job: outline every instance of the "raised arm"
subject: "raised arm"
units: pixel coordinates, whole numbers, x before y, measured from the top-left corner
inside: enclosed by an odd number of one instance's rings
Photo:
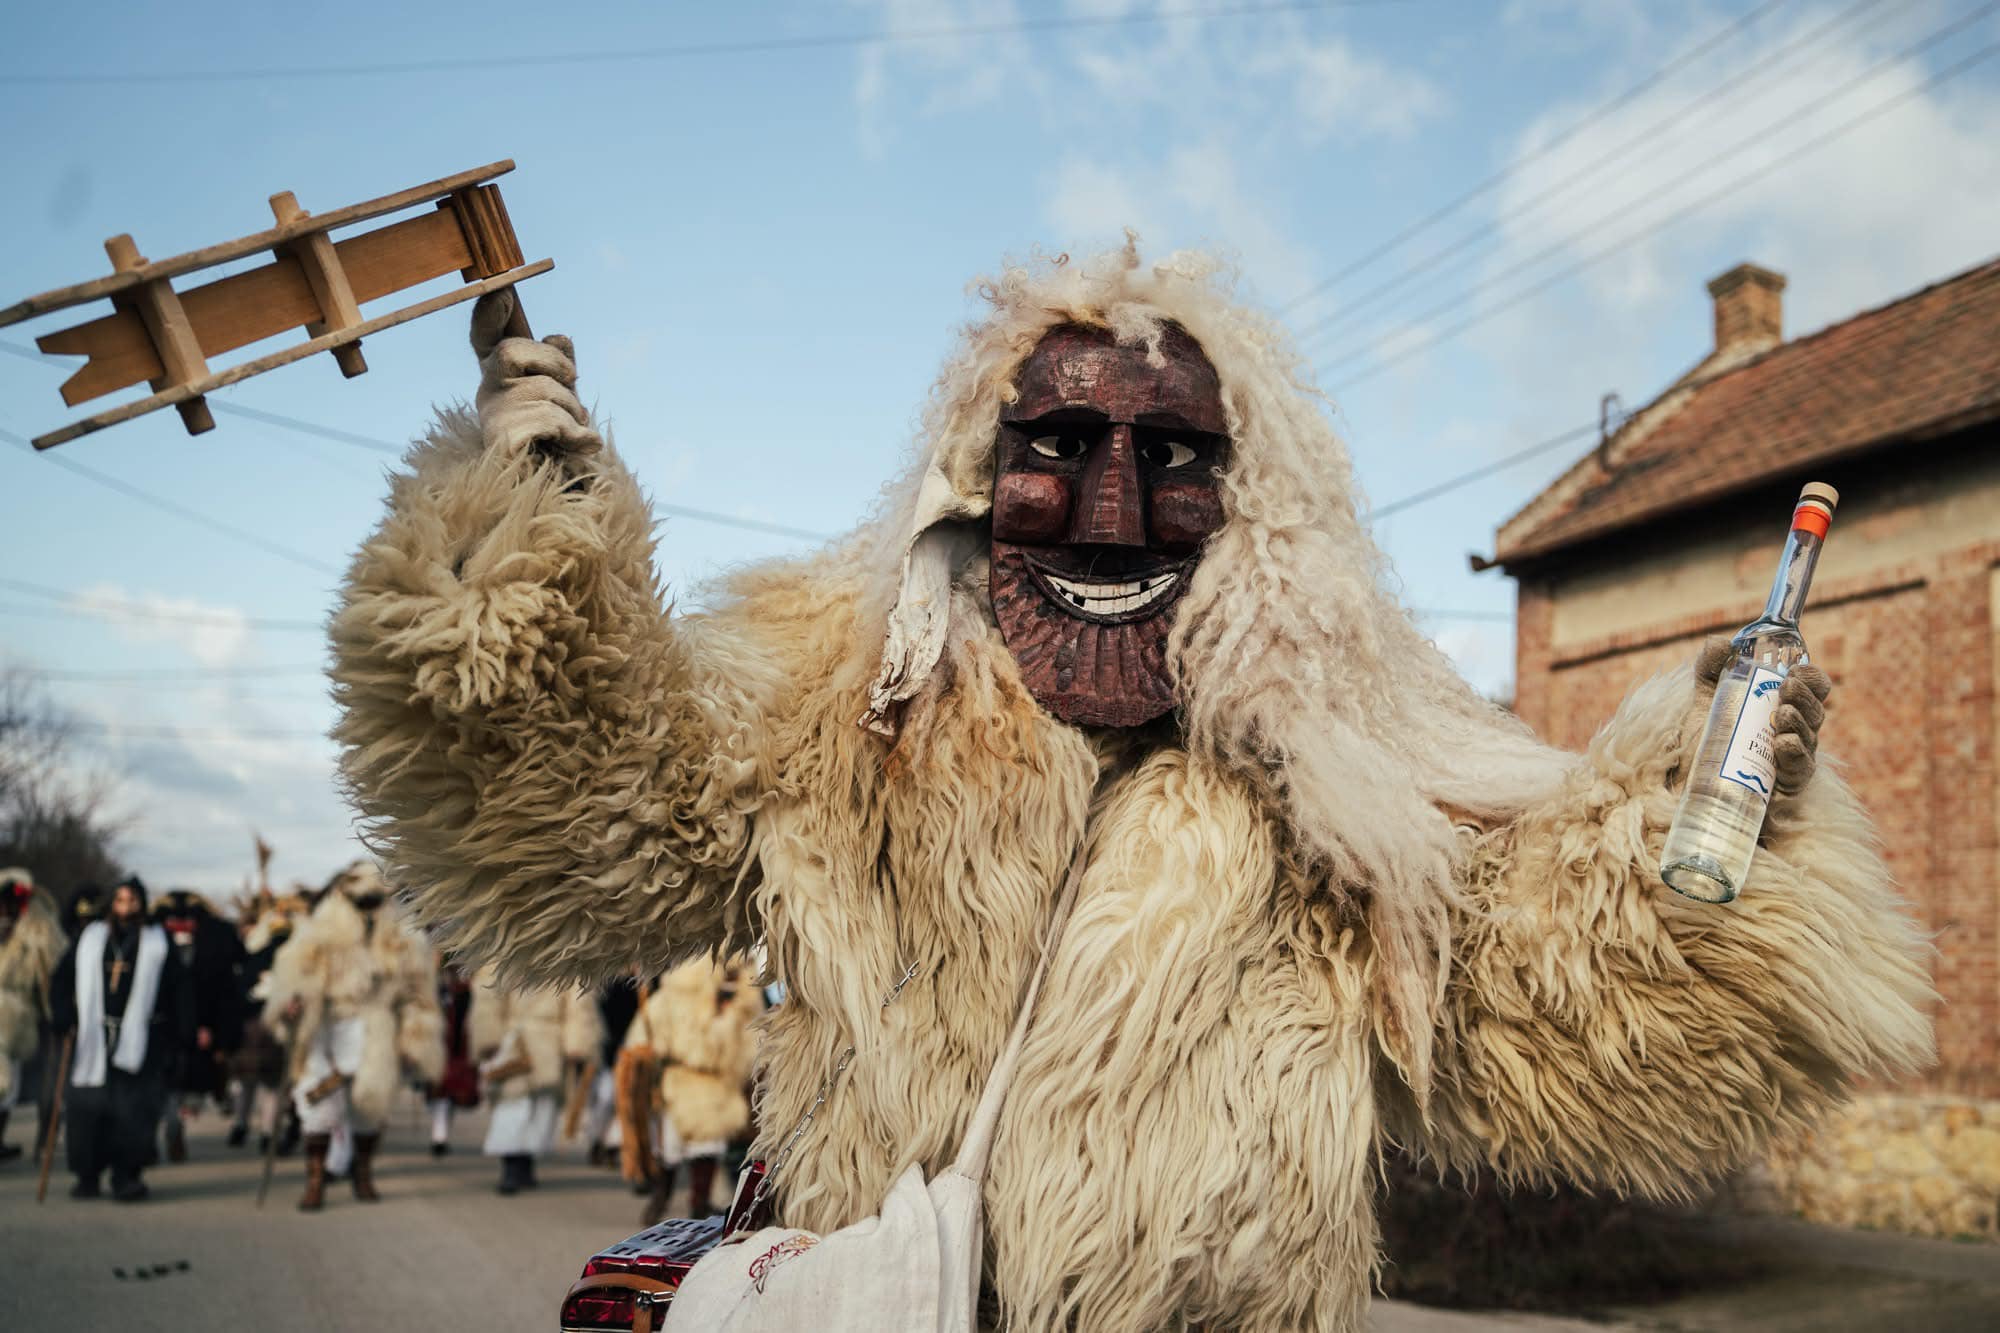
[[[1505,1179],[1541,1181],[1557,1178],[1671,1198],[1752,1158],[1770,1139],[1805,1126],[1840,1098],[1855,1075],[1908,1072],[1932,1060],[1927,946],[1893,888],[1868,820],[1837,773],[1812,774],[1820,698],[1794,687],[1778,716],[1780,789],[1742,896],[1724,907],[1686,900],[1658,877],[1659,852],[1677,806],[1679,771],[1697,740],[1720,660],[1711,650],[1692,685],[1685,670],[1639,686],[1593,743],[1564,788],[1508,826],[1475,836],[1429,1102],[1422,1112],[1401,1080],[1385,1079],[1387,1120],[1395,1136],[1455,1166],[1493,1165]]]
[[[486,297],[474,311],[473,340],[483,373],[475,410],[447,409],[393,481],[386,517],[352,562],[331,629],[344,780],[376,847],[434,940],[474,964],[491,961],[513,979],[594,980],[645,958],[717,942],[725,932],[753,814],[773,783],[764,727],[777,676],[753,651],[669,619],[653,567],[652,519],[644,498],[575,395],[575,364],[568,339],[500,339],[511,298]]]

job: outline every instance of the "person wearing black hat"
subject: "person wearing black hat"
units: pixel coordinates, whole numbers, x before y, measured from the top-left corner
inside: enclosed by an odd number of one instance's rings
[[[189,975],[160,927],[145,922],[146,895],[143,883],[134,875],[114,886],[104,917],[86,925],[57,968],[50,987],[56,1031],[75,1034],[64,1111],[69,1168],[76,1177],[72,1198],[98,1198],[102,1173],[109,1167],[113,1198],[133,1203],[149,1196],[141,1172],[150,1159],[172,1059],[193,1037],[195,1016]]]
[[[241,976],[246,952],[237,932],[215,912],[206,899],[192,890],[180,889],[167,892],[153,906],[149,918],[165,931],[171,945],[189,974],[195,1009],[194,1036],[178,1053],[163,1110],[167,1160],[178,1162],[187,1159],[185,1119],[208,1101],[225,1098],[227,1062],[242,1044],[245,1013]]]

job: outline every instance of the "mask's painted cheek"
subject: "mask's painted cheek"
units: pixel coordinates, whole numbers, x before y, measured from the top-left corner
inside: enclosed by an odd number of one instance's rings
[[[1210,482],[1163,483],[1152,490],[1149,511],[1149,522],[1153,544],[1176,553],[1192,552],[1223,526],[1224,516],[1220,494]]]
[[[1008,472],[997,480],[992,515],[992,535],[1000,540],[1028,544],[1052,544],[1062,541],[1067,533],[1072,504],[1071,487],[1067,478],[1046,473]]]

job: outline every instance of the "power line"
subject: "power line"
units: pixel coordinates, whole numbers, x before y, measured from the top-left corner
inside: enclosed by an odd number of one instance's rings
[[[325,731],[306,728],[250,727],[222,729],[186,728],[170,725],[146,724],[129,724],[91,719],[76,719],[65,723],[67,727],[86,732],[144,739],[209,740],[227,741],[242,739],[329,739]]]
[[[386,441],[247,406],[211,399],[212,406],[223,413],[380,453],[400,457],[407,449]]]
[[[1870,82],[1886,70],[1946,40],[2000,8],[2000,0],[1995,0],[1936,30],[1902,50],[1878,60],[1855,77],[1804,104],[1712,156],[1706,156],[1698,166],[1654,188],[1638,200],[1523,259],[1489,275],[1449,299],[1412,317],[1420,323],[1465,304],[1477,295],[1572,248],[1578,240],[1603,227],[1610,216],[1624,215],[1661,199],[1748,149],[1763,146],[1779,133]],[[1368,355],[1369,347],[1357,343],[1350,350],[1318,363],[1324,371]]]
[[[189,522],[247,544],[316,572],[337,576],[341,571],[334,566],[283,544],[270,540],[149,492],[65,457],[46,452],[39,456],[45,461],[103,486]],[[29,439],[0,427],[0,440],[17,446],[34,457],[35,453]]]
[[[1878,104],[1758,168],[1738,176],[1647,227],[1576,262],[1487,309],[1473,314],[1382,360],[1336,386],[1341,389],[1353,387],[1512,308],[1745,187],[1759,181],[1863,125],[1948,82],[2000,52],[2000,42],[1985,47],[1900,94]],[[1361,353],[1353,353],[1320,365],[1323,369],[1355,359]],[[1432,314],[1463,303],[1455,300]],[[1982,15],[1996,7],[1991,3],[1980,10]]]
[[[322,621],[260,617],[231,612],[210,614],[153,607],[123,599],[67,590],[0,575],[0,588],[64,604],[55,608],[31,608],[35,610],[59,610],[94,616],[108,616],[207,625],[228,628],[244,627],[264,629],[319,631],[325,629]]]
[[[1772,51],[1731,78],[1596,157],[1514,209],[1477,228],[1343,304],[1334,311],[1297,332],[1300,342],[1349,322],[1374,301],[1397,290],[1454,255],[1491,236],[1614,162],[1627,168],[1644,165],[1651,159],[1633,150],[1659,147],[1652,141],[1663,132],[1683,132],[1691,125],[1690,114],[1714,108],[1721,99],[1768,73],[1774,66],[1810,47],[1859,16],[1881,4],[1884,0],[1859,0],[1823,24]],[[1610,180],[1629,173],[1618,169]],[[1712,158],[1705,164],[1712,167],[1720,159]]]
[[[326,668],[319,663],[268,666],[241,666],[116,670],[42,668],[28,665],[0,666],[0,675],[11,673],[37,680],[66,683],[138,684],[186,682],[197,684],[240,679],[324,675]]]
[[[1383,518],[1497,473],[1516,464],[1577,441],[1597,432],[1600,428],[1597,423],[1590,423],[1541,441],[1493,462],[1467,471],[1385,505],[1374,507],[1366,516],[1371,520]]]
[[[285,414],[228,403],[212,397],[210,402],[216,411],[393,456],[401,457],[408,448],[383,439],[341,430]],[[832,541],[834,535],[788,525],[735,516],[699,508],[655,501],[651,508],[662,514],[732,528],[814,542]],[[32,348],[0,338],[0,351],[59,369],[61,362]],[[20,439],[0,431],[0,439]]]
[[[1267,3],[1125,13],[1036,18],[890,30],[728,40],[650,47],[486,57],[440,58],[378,63],[179,71],[84,72],[49,74],[0,74],[0,85],[175,84],[270,79],[335,78],[371,75],[426,74],[502,69],[646,63],[721,56],[827,49],[875,47],[958,38],[1159,25],[1181,19],[1206,20],[1266,16],[1382,5],[1394,0],[1300,0],[1288,3]]]
[[[1636,99],[1693,61],[1709,53],[1786,0],[1769,0],[1733,21],[1594,110],[1544,144],[1490,176],[1397,233],[1277,309],[1280,314],[1289,313],[1388,254],[1487,193],[1529,165],[1570,141],[1584,130]]]

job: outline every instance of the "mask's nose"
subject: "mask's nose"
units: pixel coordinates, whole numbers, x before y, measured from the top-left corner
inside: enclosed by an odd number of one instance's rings
[[[1071,544],[1142,546],[1146,544],[1142,495],[1131,426],[1114,423],[1109,434],[1093,452],[1080,479],[1068,539]]]

